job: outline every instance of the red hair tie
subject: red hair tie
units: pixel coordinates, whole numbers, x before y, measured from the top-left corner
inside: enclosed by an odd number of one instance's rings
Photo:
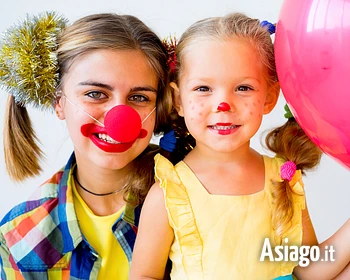
[[[163,39],[162,42],[167,52],[167,63],[171,73],[175,73],[177,61],[175,49],[176,50],[177,41],[175,36],[170,36],[168,37]]]

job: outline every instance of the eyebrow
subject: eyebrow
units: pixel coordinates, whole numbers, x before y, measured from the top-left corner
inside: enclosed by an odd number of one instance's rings
[[[110,85],[98,82],[90,81],[83,81],[85,82],[81,82],[77,85],[82,86],[94,86],[103,88],[107,89],[111,91],[113,90],[113,86],[112,88]]]
[[[193,81],[193,80],[201,82],[205,82],[209,80],[211,80],[214,78],[206,77],[198,77],[194,76],[196,77],[192,77],[186,81],[190,82]]]
[[[94,86],[107,89],[108,90],[112,91],[113,89],[113,87],[107,84],[102,83],[98,82],[90,81],[83,81],[85,82],[81,82],[77,85],[82,86]],[[133,87],[129,90],[132,92],[137,91],[147,91],[157,93],[157,90],[154,88],[150,86],[139,86],[135,87]]]
[[[157,93],[157,90],[154,88],[150,86],[141,86],[139,87],[135,87],[131,88],[131,90],[132,92],[137,91],[148,91],[152,92]]]
[[[248,76],[247,77],[243,77],[243,80],[254,80],[260,83],[261,83],[261,80],[260,79]]]
[[[215,78],[207,77],[194,77],[189,79],[188,78],[187,82],[192,82],[193,80],[200,83],[201,82],[209,82],[213,80]],[[259,79],[247,76],[245,77],[241,77],[240,80],[254,80],[260,83],[261,83],[261,80]]]

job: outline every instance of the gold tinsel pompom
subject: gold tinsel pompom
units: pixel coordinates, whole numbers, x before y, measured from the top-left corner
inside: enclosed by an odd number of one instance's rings
[[[23,22],[10,28],[4,33],[0,47],[0,85],[7,91],[14,96],[16,103],[25,106],[29,104],[42,109],[52,106],[55,96],[55,91],[58,81],[58,69],[56,56],[55,52],[58,46],[57,39],[58,34],[65,28],[67,21],[53,12],[47,12],[37,16],[27,17]]]

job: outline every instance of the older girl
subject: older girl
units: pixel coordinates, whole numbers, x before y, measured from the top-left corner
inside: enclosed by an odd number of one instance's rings
[[[53,105],[59,120],[65,120],[74,146],[74,151],[66,166],[38,188],[33,197],[15,207],[5,216],[0,225],[0,255],[1,279],[128,279],[128,272],[139,219],[140,205],[153,181],[153,163],[154,147],[149,146],[151,135],[166,130],[171,99],[164,90],[167,82],[167,55],[160,39],[144,24],[138,19],[130,15],[97,14],[84,17],[68,27],[53,14],[49,13],[28,21],[16,31],[9,32],[1,50],[0,67],[1,81],[11,94],[8,101],[5,142],[7,167],[12,178],[19,180],[39,173],[38,157],[42,154],[35,142],[35,135],[30,125],[25,105],[32,104],[41,107]],[[19,41],[34,41],[34,48],[27,52],[15,47],[17,36],[23,36]],[[22,59],[22,60],[11,64],[11,58]],[[29,68],[30,74],[21,77]],[[15,42],[11,52],[11,40]],[[16,74],[19,80],[11,80]]]

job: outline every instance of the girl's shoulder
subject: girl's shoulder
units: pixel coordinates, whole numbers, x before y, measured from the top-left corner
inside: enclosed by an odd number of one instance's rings
[[[155,165],[155,174],[156,180],[160,182],[160,186],[162,187],[164,180],[173,182],[177,184],[180,184],[181,182],[173,164],[166,158],[160,154],[158,154],[154,157]]]
[[[170,161],[163,156],[158,153],[155,157],[155,178],[156,182],[163,191],[165,195],[166,205],[169,206],[168,203],[173,204],[174,202],[170,197],[177,197],[175,204],[176,204],[180,201],[188,201],[188,194],[185,186],[182,180],[181,173],[178,172],[178,167],[184,163],[181,161],[174,166]]]
[[[282,159],[277,157],[273,157],[266,155],[262,155],[263,157],[265,168],[265,176],[266,176],[275,181],[280,181],[281,179],[280,172],[280,168],[283,164],[284,163]]]
[[[65,212],[72,211],[73,203],[72,190],[69,182],[71,174],[76,165],[75,154],[73,152],[66,165],[57,172],[50,178],[36,188],[32,195],[25,202],[21,203],[16,206],[6,214],[0,223],[0,229],[2,230],[5,223],[16,223],[16,225],[20,225],[19,221],[32,215],[34,216],[36,212],[42,212],[44,215],[39,215],[41,220],[46,215],[50,215],[56,220],[62,219],[64,215],[56,215],[55,212],[58,208]],[[38,217],[36,217],[36,221],[38,222]]]
[[[0,228],[3,228],[4,224],[15,221],[18,225],[20,221],[26,219],[31,215],[35,215],[35,212],[44,207],[48,213],[54,209],[53,205],[55,205],[55,200],[58,200],[59,184],[64,173],[63,168],[56,173],[52,177],[36,188],[32,195],[25,201],[13,207],[2,219],[0,223]],[[52,207],[48,207],[49,204]]]
[[[64,169],[62,169],[36,189],[32,196],[26,201],[14,207],[2,220],[0,224],[0,247],[5,249],[7,253],[11,255],[15,261],[17,266],[30,271],[40,267],[40,269],[45,270],[52,266],[53,260],[47,252],[50,241],[55,240],[56,253],[60,253],[62,257],[59,261],[63,260],[64,250],[71,250],[71,247],[76,246],[73,242],[79,240],[81,235],[75,215],[71,192],[67,185]],[[56,258],[58,254],[54,254],[52,258]],[[20,250],[17,248],[26,248],[26,250]]]

